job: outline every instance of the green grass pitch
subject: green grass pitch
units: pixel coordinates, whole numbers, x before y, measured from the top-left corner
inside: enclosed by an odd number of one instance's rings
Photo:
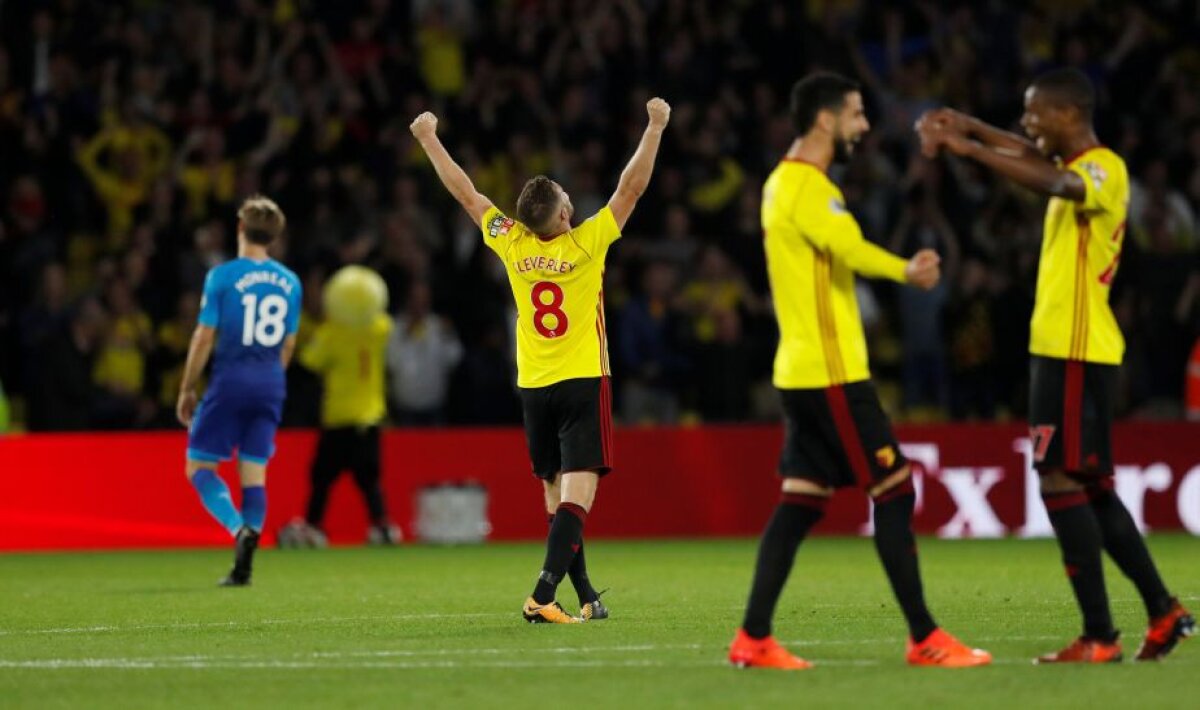
[[[610,620],[572,627],[524,624],[518,613],[542,559],[540,544],[496,544],[478,547],[262,551],[257,562],[254,587],[220,590],[213,585],[230,563],[227,551],[191,551],[0,556],[0,707],[373,707],[406,708],[455,707],[678,707],[965,707],[970,708],[1195,707],[1200,669],[1200,640],[1186,641],[1163,663],[1084,667],[1033,667],[1030,658],[1070,641],[1079,625],[1053,541],[921,541],[922,562],[930,608],[949,631],[996,654],[990,668],[958,670],[907,668],[903,662],[904,628],[869,540],[817,538],[803,546],[777,618],[776,636],[818,666],[803,673],[735,670],[725,665],[724,652],[739,620],[753,565],[755,541],[588,542],[589,567],[614,615]],[[1200,604],[1200,538],[1155,534],[1149,543],[1169,584],[1194,611]],[[1115,616],[1131,658],[1145,628],[1144,612],[1132,586],[1111,566],[1106,569]],[[559,597],[574,609],[574,593],[566,582]]]

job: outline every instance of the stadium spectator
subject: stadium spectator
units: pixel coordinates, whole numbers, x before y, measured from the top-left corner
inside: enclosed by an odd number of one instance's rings
[[[170,150],[166,136],[139,116],[131,124],[111,126],[103,129],[81,146],[77,154],[78,165],[90,182],[97,197],[104,205],[108,215],[106,235],[114,246],[121,245],[133,226],[134,210],[146,200],[151,186],[165,168]]]
[[[946,362],[944,348],[943,312],[949,295],[945,280],[928,290],[902,289],[898,295],[902,339],[904,407],[913,415],[927,417],[943,411],[948,399]],[[943,257],[943,270],[949,279],[955,278],[959,259],[959,240],[938,205],[934,193],[925,186],[911,190],[890,239],[890,251],[907,258],[923,249],[933,249]]]
[[[699,247],[697,236],[692,230],[690,212],[683,205],[673,204],[666,208],[662,235],[659,239],[645,240],[638,245],[647,259],[671,263],[679,273],[690,267]]]
[[[66,281],[66,271],[61,263],[51,262],[42,267],[36,298],[20,315],[18,326],[21,350],[24,354],[23,361],[24,372],[28,376],[39,368],[37,352],[44,341],[65,326],[69,316],[69,299]]]
[[[740,323],[732,326],[725,313],[738,310],[756,311],[761,309],[762,305],[750,290],[741,274],[736,271],[726,254],[717,246],[711,244],[701,251],[693,276],[683,288],[680,295],[681,308],[691,317],[691,329],[690,338],[700,345],[706,345],[718,339],[717,332],[722,327],[717,321],[725,321],[724,327],[740,331]]]
[[[393,406],[393,419],[397,424],[411,426],[432,426],[444,424],[449,379],[462,358],[462,346],[450,323],[443,317],[432,312],[432,297],[428,283],[415,280],[410,287],[403,311],[398,313],[389,338],[386,357],[390,380],[390,395]]]
[[[98,423],[105,428],[126,428],[147,423],[154,415],[153,406],[142,397],[147,378],[146,361],[153,345],[153,332],[151,319],[139,306],[127,281],[123,276],[112,280],[106,288],[105,299],[109,315],[106,332],[97,354],[92,374],[93,381],[98,390],[107,395],[101,399],[104,406],[97,410]]]
[[[107,326],[107,315],[98,300],[93,297],[87,297],[76,304],[69,321],[39,344],[36,349],[38,367],[27,390],[28,428],[32,431],[84,431],[94,426],[94,416],[100,397],[92,381],[92,371],[96,353],[102,343]]]
[[[731,308],[716,308],[708,316],[712,324],[712,337],[697,347],[695,389],[697,393],[697,408],[703,420],[720,422],[745,420],[749,416],[753,378],[753,357],[752,346],[744,336],[741,316],[738,310]]]
[[[989,290],[987,266],[977,259],[966,259],[959,271],[957,282],[948,299],[945,314],[945,331],[948,343],[948,362],[951,417],[957,420],[977,418],[987,420],[994,418],[997,398],[995,371],[995,355],[996,343],[994,324],[996,306],[993,293]]]
[[[628,303],[620,314],[619,329],[614,338],[624,375],[618,384],[625,420],[632,423],[675,423],[680,417],[680,389],[690,367],[688,360],[679,350],[686,326],[686,317],[678,305],[677,270],[668,262],[651,262],[646,266],[642,279],[642,293]]]

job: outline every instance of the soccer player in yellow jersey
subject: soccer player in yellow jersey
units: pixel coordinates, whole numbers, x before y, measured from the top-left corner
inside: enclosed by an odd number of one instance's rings
[[[782,478],[782,499],[762,535],[746,617],[729,650],[729,661],[738,666],[801,670],[811,664],[790,654],[771,635],[771,620],[800,543],[822,516],[835,487],[861,486],[874,501],[874,535],[877,551],[910,629],[906,659],[910,664],[961,667],[990,663],[990,654],[964,645],[937,626],[925,604],[911,524],[915,499],[909,464],[901,452],[869,378],[866,346],[854,290],[855,274],[888,279],[926,289],[934,288],[940,277],[939,258],[932,250],[922,250],[907,262],[866,240],[838,188],[826,174],[831,163],[847,159],[869,127],[858,86],[847,78],[831,73],[812,73],[791,89],[791,114],[797,137],[764,186],[761,213],[769,278],[781,335],[774,366],[774,383],[781,393],[785,424],[785,439],[778,471]]]
[[[612,469],[611,392],[602,291],[602,279],[606,252],[620,233],[649,182],[662,135],[669,118],[670,106],[656,97],[647,103],[648,125],[608,204],[592,217],[572,227],[573,205],[561,185],[542,175],[528,180],[517,199],[515,219],[508,217],[476,190],[470,178],[452,159],[436,135],[437,118],[429,112],[416,117],[410,127],[447,189],[481,228],[484,243],[503,259],[518,310],[516,333],[518,381],[533,472],[543,483],[546,512],[552,517],[544,563],[535,588],[523,607],[523,617],[530,622],[572,623],[609,616],[588,579],[583,556],[583,526],[601,478]],[[582,604],[579,618],[567,614],[555,600],[557,585],[569,574]]]
[[[1153,661],[1166,655],[1180,639],[1195,633],[1195,620],[1166,589],[1139,531],[1113,489],[1110,437],[1114,388],[1125,344],[1109,304],[1109,291],[1119,263],[1129,196],[1129,183],[1124,160],[1099,142],[1091,123],[1096,94],[1087,76],[1075,69],[1058,69],[1039,76],[1026,91],[1021,124],[1029,138],[1010,133],[948,108],[925,114],[916,126],[926,155],[932,156],[943,148],[958,156],[970,158],[1023,186],[1049,197],[1031,327],[1031,439],[1043,497],[1084,622],[1083,635],[1063,650],[1040,657],[1038,662],[1104,662],[1121,660],[1121,649],[1112,623],[1103,575],[1101,551],[1105,549],[1142,595],[1151,623],[1136,659]]]

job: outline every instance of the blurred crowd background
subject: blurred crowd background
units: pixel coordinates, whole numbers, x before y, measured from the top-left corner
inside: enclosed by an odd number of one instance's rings
[[[627,424],[773,419],[777,404],[769,383],[775,339],[758,219],[761,183],[792,140],[786,105],[789,86],[811,68],[832,68],[862,81],[873,129],[851,163],[834,173],[869,238],[905,256],[929,245],[944,256],[945,283],[929,294],[876,282],[858,287],[874,372],[887,407],[901,421],[1020,418],[1027,403],[1027,342],[1044,202],[964,162],[921,159],[910,126],[924,108],[947,104],[1014,128],[1027,80],[1045,68],[1072,64],[1089,73],[1099,89],[1098,132],[1129,164],[1134,187],[1126,243],[1112,300],[1129,345],[1117,409],[1123,416],[1182,417],[1188,358],[1200,331],[1196,214],[1200,207],[1200,11],[1192,1],[901,2],[716,0],[352,0],[338,1],[0,0],[0,374],[12,426],[38,430],[169,427],[205,271],[235,254],[235,205],[249,193],[264,192],[284,207],[290,228],[276,255],[301,275],[306,291],[301,342],[320,319],[320,284],[341,264],[367,264],[385,277],[398,327],[389,348],[391,421],[411,425],[516,423],[521,416],[514,390],[511,297],[502,266],[439,184],[406,127],[416,113],[435,110],[443,139],[486,195],[509,211],[525,178],[545,172],[565,184],[581,218],[603,206],[645,123],[645,99],[661,94],[674,109],[650,190],[609,257],[605,293],[619,419]],[[293,365],[286,424],[315,424],[320,393],[316,377]]]

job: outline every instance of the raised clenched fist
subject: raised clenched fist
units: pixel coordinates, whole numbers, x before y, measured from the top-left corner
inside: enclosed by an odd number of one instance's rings
[[[410,130],[414,136],[420,139],[425,137],[435,135],[438,121],[436,116],[432,113],[427,111],[422,113],[415,118],[410,125]]]
[[[940,279],[940,257],[936,252],[930,249],[921,249],[907,263],[905,273],[908,283],[923,290],[929,290],[935,287]]]
[[[669,104],[661,98],[655,97],[648,101],[646,106],[649,118],[650,125],[658,127],[664,127],[668,123],[671,109]]]

